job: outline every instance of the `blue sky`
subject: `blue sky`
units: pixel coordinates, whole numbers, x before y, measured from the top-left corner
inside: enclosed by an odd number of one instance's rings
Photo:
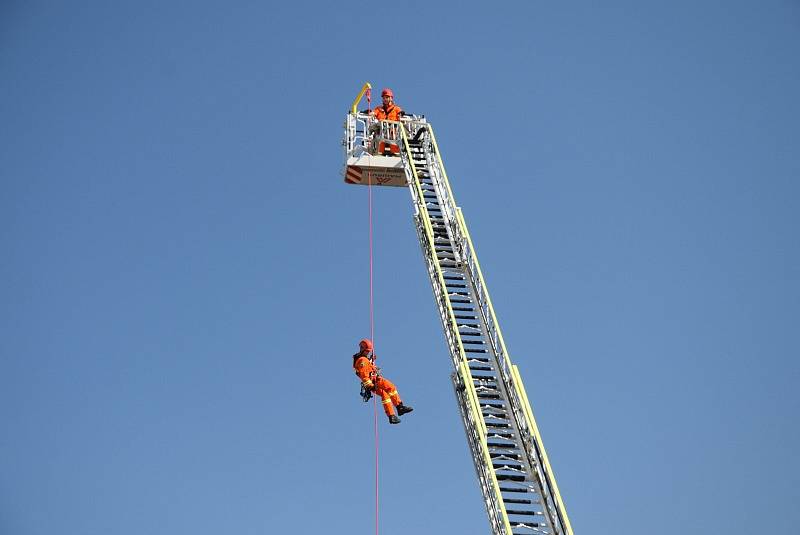
[[[791,532],[798,523],[798,317],[800,313],[799,231],[800,7],[796,2],[571,3],[518,2],[469,9],[451,2],[381,5],[360,3],[86,2],[10,2],[0,7],[0,380],[0,534],[254,534],[305,531],[345,534],[374,532],[373,408],[361,403],[350,357],[368,330],[367,190],[342,184],[341,128],[345,112],[363,81],[393,88],[400,106],[427,116],[435,129],[457,200],[463,208],[513,360],[519,365],[576,534]],[[380,425],[380,533],[488,533],[488,526],[449,380],[450,364],[412,224],[409,194],[400,188],[375,191],[376,346],[385,371],[416,410],[399,426]]]

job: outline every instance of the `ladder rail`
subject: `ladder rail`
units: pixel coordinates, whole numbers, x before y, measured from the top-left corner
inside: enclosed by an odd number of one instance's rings
[[[517,367],[511,363],[462,211],[456,204],[432,128],[427,122],[407,124],[408,129],[423,128],[430,139],[412,149],[404,128],[402,134],[402,156],[415,209],[414,220],[455,371],[452,378],[460,410],[493,533],[511,535],[513,531],[504,500],[515,503],[513,499],[503,497],[496,472],[503,470],[528,474],[542,499],[545,511],[511,511],[512,514],[545,515],[554,531],[560,535],[572,535],[572,530]],[[461,335],[481,336],[486,337],[500,379],[494,388],[502,399],[507,401],[515,424],[496,424],[502,427],[509,427],[509,433],[491,435],[508,441],[514,438],[514,444],[519,444],[527,459],[515,458],[519,465],[493,464],[487,437],[486,418],[493,415],[483,414]],[[454,271],[463,275],[471,290],[463,294],[475,296],[475,312],[480,311],[480,322],[473,327],[463,327],[477,332],[461,333],[445,279],[445,271],[437,252],[437,243],[428,204],[441,213],[436,219],[447,232],[446,238],[440,235],[439,244],[448,239],[452,245]],[[413,155],[426,163],[424,171],[432,183],[436,198],[436,203],[427,201],[420,176]],[[535,523],[514,522],[512,526],[542,532],[535,527],[546,525]],[[522,500],[530,504],[535,500]]]
[[[415,221],[419,239],[428,266],[430,278],[434,283],[434,292],[453,360],[454,366],[458,365],[459,361],[464,358],[464,349],[460,338],[451,303],[447,292],[443,274],[434,250],[435,246],[434,234],[416,167],[412,159],[408,156],[410,149],[405,130],[402,131],[402,139],[407,151],[402,151],[412,197],[415,205]]]
[[[441,265],[435,251],[435,239],[430,216],[416,165],[411,156],[411,148],[404,128],[402,138],[405,150],[401,151],[409,183],[409,187],[415,208],[414,221],[423,254],[448,345],[455,368],[461,370],[462,382],[469,404],[462,400],[459,404],[466,429],[487,510],[494,533],[508,535],[512,535],[512,529],[505,509],[499,484],[494,470],[485,468],[492,466],[490,454],[486,445],[486,427],[477,404],[477,398],[471,374],[467,365],[467,360]]]
[[[500,364],[500,370],[505,383],[509,386],[509,398],[520,427],[529,434],[530,440],[525,441],[526,445],[533,445],[530,452],[535,464],[545,468],[541,484],[549,499],[548,508],[563,527],[568,535],[572,534],[565,508],[556,484],[532,411],[526,412],[522,400],[528,398],[519,392],[522,385],[521,377],[512,375],[512,366],[499,326],[467,226],[460,208],[456,206],[449,181],[444,167],[432,127],[426,125],[431,137],[433,148],[439,164],[431,166],[432,170],[441,171],[439,178],[448,194],[442,198],[443,203],[451,204],[450,211],[456,213],[456,246],[460,248],[460,256],[464,261],[472,283],[476,290],[476,296],[489,333],[489,338],[497,359]]]
[[[503,357],[501,361],[501,371],[505,373],[505,379],[511,387],[508,392],[510,401],[521,430],[528,434],[528,440],[524,441],[529,454],[533,458],[536,465],[543,468],[542,473],[535,471],[548,498],[548,508],[561,525],[566,535],[572,535],[572,531],[565,508],[558,489],[553,471],[551,467],[531,408],[524,390],[524,385],[517,369],[515,374],[516,365],[511,364],[489,295],[484,283],[473,245],[460,209],[459,211],[460,224],[465,233],[468,249],[464,256],[474,262],[467,261],[470,273],[478,276],[472,279],[483,291],[478,290],[478,297],[486,300],[480,308],[487,318],[487,327],[495,332],[490,338],[499,354]]]
[[[491,457],[486,446],[486,434],[485,425],[480,415],[479,405],[476,405],[476,396],[471,396],[466,386],[472,382],[464,379],[463,372],[453,372],[452,379],[454,389],[467,438],[474,466],[486,507],[493,533],[512,533],[511,529],[501,496],[499,487],[491,467]]]

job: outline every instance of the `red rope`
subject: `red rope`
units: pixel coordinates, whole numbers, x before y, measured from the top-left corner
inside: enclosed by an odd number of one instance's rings
[[[373,210],[371,173],[368,173],[369,222],[369,260],[370,282],[369,295],[370,303],[369,307],[370,321],[370,329],[371,339],[373,343],[373,356],[375,353],[374,321],[374,299],[373,284],[374,278],[373,271]],[[375,533],[378,535],[379,531],[379,446],[378,423],[378,411],[377,396],[373,398],[374,404],[374,425],[375,447]]]
[[[369,263],[370,283],[369,294],[370,304],[369,308],[370,320],[370,338],[373,343],[373,355],[375,342],[374,335],[374,304],[373,281],[373,213],[371,173],[368,173],[368,185],[369,207]]]
[[[370,338],[373,343],[373,355],[375,354],[374,317],[374,300],[373,283],[374,279],[373,270],[373,212],[371,172],[368,170],[368,192],[369,214],[369,272],[370,276],[369,283],[370,286],[369,291]],[[378,423],[378,411],[377,396],[373,398],[374,412],[375,461],[375,534],[378,535],[379,531],[379,446]],[[371,89],[367,89],[365,94],[368,104],[368,113],[371,113]]]

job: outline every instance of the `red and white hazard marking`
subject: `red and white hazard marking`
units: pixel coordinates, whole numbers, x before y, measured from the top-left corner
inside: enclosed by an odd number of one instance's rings
[[[347,166],[346,174],[345,178],[345,182],[353,184],[360,184],[363,179],[362,169],[357,166]]]

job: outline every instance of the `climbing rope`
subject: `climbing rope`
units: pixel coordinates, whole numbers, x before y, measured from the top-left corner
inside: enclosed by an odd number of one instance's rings
[[[368,193],[369,215],[369,290],[370,339],[373,341],[373,357],[375,354],[374,310],[374,297],[373,284],[374,280],[373,259],[373,212],[372,183],[371,176],[368,175]],[[374,414],[375,459],[375,534],[378,535],[379,531],[379,446],[378,423],[378,411],[377,396],[373,398]],[[369,90],[367,96],[369,102]]]
[[[373,357],[375,353],[374,303],[374,293],[373,288],[374,278],[373,259],[374,255],[373,246],[373,207],[371,171],[367,170],[368,195],[369,233],[369,308],[370,338],[373,343]],[[378,535],[379,531],[379,445],[378,422],[378,411],[377,396],[373,398],[374,416],[375,460],[375,534]],[[371,114],[371,90],[369,87],[365,93],[368,104],[368,114]]]

